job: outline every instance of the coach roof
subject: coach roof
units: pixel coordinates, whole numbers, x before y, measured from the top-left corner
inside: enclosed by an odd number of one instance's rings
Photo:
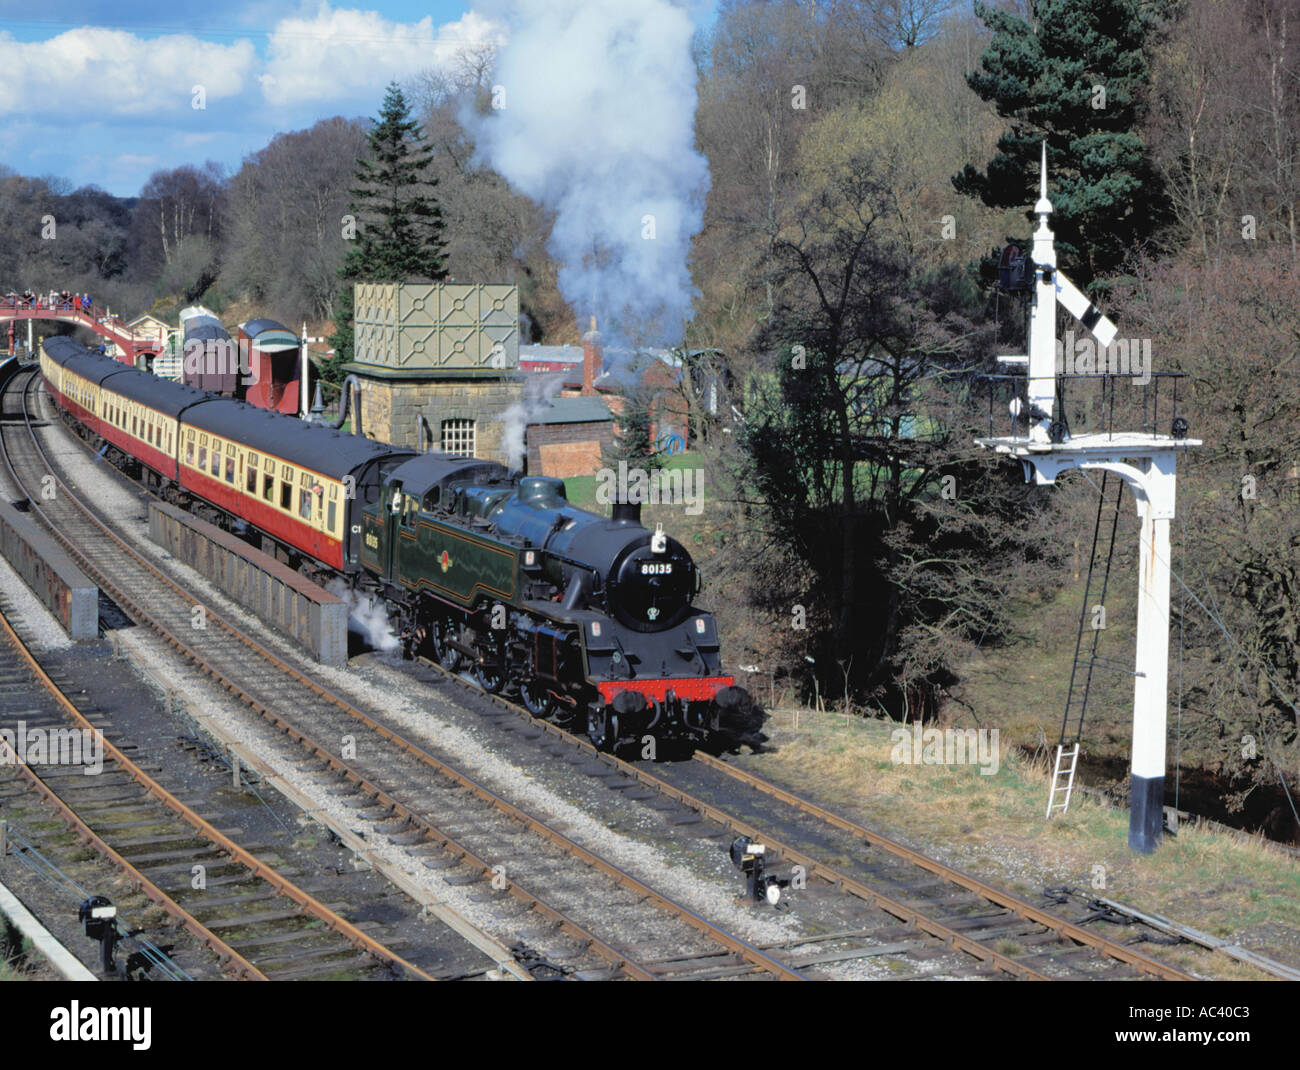
[[[294,417],[261,409],[241,401],[223,398],[196,407],[185,415],[185,424],[242,444],[249,448],[315,471],[331,478],[341,479],[369,461],[387,456],[406,457],[410,451],[315,424],[306,423]]]
[[[215,394],[170,380],[160,378],[148,372],[119,364],[118,373],[101,382],[103,388],[169,416],[176,417],[188,412],[191,406],[220,399],[220,395]]]
[[[209,400],[218,396],[158,377],[91,350],[69,336],[58,336],[45,339],[43,346],[47,355],[62,367],[130,400],[135,401],[174,418],[191,405]]]
[[[293,332],[285,325],[277,321],[267,318],[258,318],[247,321],[240,325],[240,330],[251,338],[267,331],[277,331],[284,332],[293,336]]]
[[[91,350],[70,335],[57,335],[48,337],[42,341],[41,345],[47,356],[57,364],[64,365],[68,360],[76,357],[93,356],[99,359],[122,366],[125,366]]]

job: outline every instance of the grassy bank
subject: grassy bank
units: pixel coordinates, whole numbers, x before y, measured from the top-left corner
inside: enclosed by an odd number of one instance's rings
[[[1076,794],[1067,814],[1044,820],[1050,771],[1011,753],[1004,736],[997,773],[985,776],[977,765],[954,766],[898,764],[891,760],[897,724],[827,712],[776,710],[770,723],[771,751],[738,759],[746,766],[867,825],[1034,901],[1045,886],[1068,884],[1154,912],[1300,967],[1300,863],[1254,840],[1243,841],[1226,834],[1185,827],[1153,856],[1137,856],[1127,847],[1128,813]],[[1159,949],[1159,957],[1179,966],[1201,958],[1178,948]],[[1216,975],[1230,978],[1256,976],[1256,972],[1216,959]]]

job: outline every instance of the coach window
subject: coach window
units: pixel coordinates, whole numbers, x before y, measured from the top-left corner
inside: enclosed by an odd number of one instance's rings
[[[246,490],[249,495],[255,495],[257,490],[258,462],[258,455],[251,452],[247,455],[246,466]]]
[[[205,468],[207,456],[207,448],[200,446],[198,453],[198,468],[201,470]]]
[[[288,466],[282,466],[281,471],[281,486],[280,505],[281,509],[288,511],[292,511],[293,474],[292,471]]]
[[[273,502],[274,494],[275,479],[273,469],[273,464],[268,464],[267,469],[264,474],[263,489],[263,499],[268,502]]]
[[[133,437],[138,437],[138,417],[133,414],[132,419],[132,428],[131,432]]]
[[[215,439],[212,446],[211,465],[210,471],[213,476],[220,476],[221,450],[221,442]]]
[[[235,481],[235,458],[227,456],[225,463],[225,479],[227,483],[233,485]]]
[[[327,528],[332,534],[336,526],[337,505],[339,486],[335,483],[331,483],[329,490],[329,499],[327,517]]]
[[[304,487],[299,490],[300,497],[299,502],[299,510],[301,519],[311,520],[311,510],[312,492],[310,488]]]

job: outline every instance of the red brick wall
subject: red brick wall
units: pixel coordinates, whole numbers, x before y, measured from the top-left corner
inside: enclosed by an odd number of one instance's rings
[[[614,431],[612,421],[528,426],[526,434],[527,456],[528,474],[554,476],[562,478],[593,474],[599,467],[602,454],[612,448]]]

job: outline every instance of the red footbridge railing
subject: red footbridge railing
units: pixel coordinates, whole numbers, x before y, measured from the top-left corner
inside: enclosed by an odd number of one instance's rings
[[[117,359],[135,366],[142,355],[157,356],[165,343],[156,338],[139,336],[120,319],[92,305],[88,308],[79,308],[70,300],[57,299],[51,303],[47,295],[34,300],[21,297],[3,296],[0,300],[0,322],[9,321],[9,348],[12,353],[14,341],[14,324],[24,320],[43,320],[69,323],[89,329],[118,347]]]

